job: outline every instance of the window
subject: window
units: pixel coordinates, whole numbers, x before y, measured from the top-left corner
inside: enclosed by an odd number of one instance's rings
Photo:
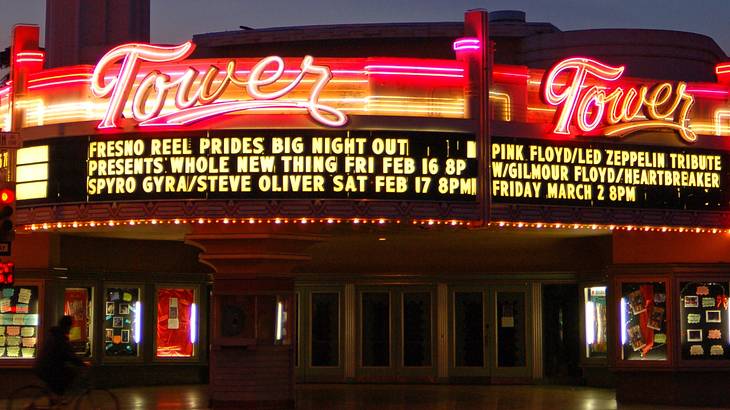
[[[683,360],[730,360],[730,321],[728,315],[728,282],[680,282],[680,298],[679,303],[681,347],[681,356]]]
[[[39,286],[27,286],[15,285],[17,286],[0,288],[0,359],[31,359],[36,356],[37,340],[39,328]]]
[[[590,287],[584,289],[585,325],[585,358],[603,358],[607,357],[607,336],[606,305],[606,286],[600,287]]]
[[[496,299],[498,319],[497,328],[497,363],[499,367],[522,367],[526,365],[526,344],[525,329],[526,325],[525,304],[525,292],[497,292],[497,293]]]
[[[374,367],[386,367],[390,365],[390,295],[386,292],[363,292],[362,297],[362,360],[363,366]]]
[[[142,340],[142,307],[140,299],[140,289],[135,287],[116,287],[106,289],[105,294],[104,347],[105,355],[115,357],[135,357],[139,355],[139,345]]]
[[[460,367],[484,367],[484,317],[483,294],[480,292],[456,292],[454,295],[454,325],[455,351],[455,366]]]
[[[195,289],[191,288],[165,288],[157,288],[156,302],[157,306],[156,335],[155,345],[157,358],[189,358],[195,356],[198,337],[198,307]]]
[[[431,366],[431,294],[427,292],[412,293],[404,292],[403,298],[403,366]]]
[[[311,366],[315,367],[319,366],[334,367],[339,366],[339,293],[312,292],[311,297]]]
[[[93,288],[89,287],[67,288],[64,291],[64,315],[70,316],[72,320],[72,324],[69,335],[69,340],[75,353],[80,356],[85,357],[90,357],[92,352],[93,328]]]
[[[666,316],[667,312],[666,296],[666,282],[626,282],[621,284],[620,315],[620,326],[621,358],[625,360],[667,360],[667,345],[668,337]]]

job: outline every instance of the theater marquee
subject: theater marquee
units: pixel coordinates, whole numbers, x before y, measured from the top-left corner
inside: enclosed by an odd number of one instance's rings
[[[566,58],[547,70],[486,64],[478,39],[466,38],[455,42],[456,59],[289,57],[190,59],[196,45],[191,42],[170,46],[130,43],[111,49],[95,67],[81,66],[44,70],[40,61],[18,66],[28,92],[17,94],[10,85],[0,89],[0,109],[12,105],[22,129],[37,129],[18,168],[18,192],[21,205],[36,209],[21,215],[27,223],[45,222],[63,214],[65,219],[87,218],[88,207],[109,220],[128,214],[156,217],[155,202],[165,202],[166,209],[183,209],[162,216],[205,215],[213,205],[219,215],[248,216],[247,206],[268,218],[281,215],[276,201],[287,201],[295,215],[435,220],[533,221],[594,222],[612,224],[618,211],[626,223],[651,215],[650,224],[676,224],[673,214],[689,218],[711,215],[703,224],[719,224],[730,205],[727,146],[722,141],[730,136],[730,91],[726,80],[710,83],[656,81],[629,77],[625,66],[585,57]],[[488,96],[478,96],[468,90],[482,89],[476,66],[492,70]],[[489,130],[481,124],[486,112],[492,117]],[[7,128],[8,122],[0,115],[0,125]],[[55,204],[69,208],[58,212]]]
[[[246,136],[104,139],[93,139],[89,142],[86,178],[86,193],[89,200],[153,199],[168,198],[200,199],[205,198],[297,198],[388,199],[466,201],[475,200],[477,195],[476,143],[473,136],[452,134],[400,133],[383,132],[322,134],[289,132],[285,134],[242,134]]]

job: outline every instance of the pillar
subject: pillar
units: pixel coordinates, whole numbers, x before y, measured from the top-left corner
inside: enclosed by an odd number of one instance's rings
[[[325,238],[311,226],[282,224],[222,224],[218,225],[195,225],[192,232],[186,236],[186,242],[201,249],[199,260],[215,269],[211,305],[210,381],[209,385],[211,406],[217,409],[293,409],[295,405],[294,378],[294,350],[296,346],[296,316],[294,298],[294,267],[309,260],[306,249]]]

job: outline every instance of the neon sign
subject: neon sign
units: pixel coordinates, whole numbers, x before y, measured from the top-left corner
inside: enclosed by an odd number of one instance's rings
[[[667,128],[675,130],[686,143],[696,142],[697,136],[688,126],[688,114],[695,99],[687,93],[687,84],[681,81],[675,85],[665,82],[650,86],[629,87],[597,85],[586,85],[589,78],[611,83],[619,80],[624,72],[624,66],[615,67],[587,58],[570,58],[560,62],[547,72],[542,83],[541,95],[547,103],[556,107],[554,134],[572,135],[571,126],[575,124],[584,133],[621,137],[637,131],[655,128]],[[555,81],[563,73],[568,75],[564,85],[560,85]]]
[[[319,95],[332,77],[329,67],[314,64],[314,57],[306,56],[302,59],[298,73],[286,86],[275,91],[263,91],[264,87],[271,85],[282,79],[285,69],[284,60],[277,56],[264,57],[252,68],[246,79],[237,76],[235,60],[228,61],[224,68],[211,64],[204,73],[193,67],[188,67],[183,75],[173,80],[170,74],[157,69],[150,71],[137,83],[137,77],[142,63],[173,63],[186,59],[196,47],[191,41],[175,46],[158,46],[136,43],[127,44],[116,47],[103,56],[95,68],[91,80],[91,90],[95,96],[110,100],[98,129],[118,128],[124,107],[131,98],[132,116],[139,126],[184,126],[210,117],[246,110],[281,108],[305,109],[313,120],[328,127],[340,127],[347,123],[347,116],[338,109],[319,103]],[[306,101],[283,98],[298,86],[307,74],[316,76]],[[250,99],[220,101],[219,99],[229,86],[244,88]],[[168,93],[175,93],[175,112],[162,113]],[[122,62],[118,72],[113,74],[113,68],[118,62]],[[222,81],[218,80],[220,73],[224,74]],[[113,77],[107,82],[108,76]]]

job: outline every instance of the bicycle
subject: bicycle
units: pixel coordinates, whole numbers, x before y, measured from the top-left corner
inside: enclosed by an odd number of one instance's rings
[[[65,409],[84,410],[119,410],[119,399],[110,391],[106,389],[95,387],[91,384],[88,372],[82,372],[78,378],[78,386],[74,389],[70,389],[64,396],[59,396],[53,393],[46,387],[42,385],[27,385],[14,390],[8,397],[7,410],[61,410]]]

